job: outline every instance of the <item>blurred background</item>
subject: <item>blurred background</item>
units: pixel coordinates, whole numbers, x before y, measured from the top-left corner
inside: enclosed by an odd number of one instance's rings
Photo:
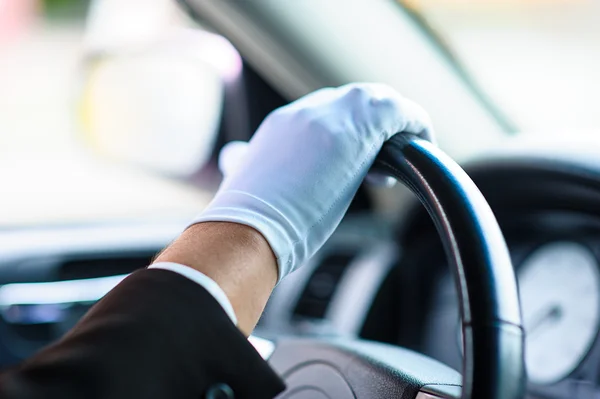
[[[16,363],[62,335],[100,298],[128,273],[146,266],[209,201],[221,180],[215,155],[228,140],[247,140],[270,111],[315,89],[358,81],[384,81],[423,106],[432,117],[440,147],[464,165],[491,204],[509,244],[522,293],[525,327],[539,335],[528,335],[527,364],[532,398],[596,398],[600,393],[600,223],[597,219],[600,188],[600,0],[347,0],[0,0],[0,368]],[[341,334],[399,345],[425,353],[459,369],[462,360],[457,297],[438,237],[409,191],[398,184],[394,189],[362,185],[341,226],[324,248],[300,271],[279,285],[258,327],[273,334]],[[230,42],[210,29],[211,25],[228,36]],[[515,164],[506,170],[507,159]]]
[[[223,38],[207,32],[188,18],[172,0],[0,0],[0,190],[2,197],[0,226],[73,223],[124,218],[190,216],[206,203],[219,178],[206,171],[214,160],[213,153],[223,119],[223,103],[228,92],[244,90],[233,84],[240,74],[242,62],[234,48]],[[503,118],[509,134],[540,133],[547,136],[573,134],[595,140],[600,123],[600,113],[595,110],[600,98],[600,2],[588,0],[408,0],[401,2],[421,27],[428,31],[460,73]],[[229,119],[230,138],[249,127],[244,122],[244,107],[227,106],[240,117]],[[451,145],[459,149],[469,138],[444,135],[440,139],[451,154]],[[456,151],[457,156],[471,156],[474,151]]]
[[[224,79],[239,69],[239,56],[223,38],[188,29],[192,24],[170,0],[107,0],[103,1],[59,0],[0,0],[0,175],[2,203],[0,210],[0,227],[78,223],[140,217],[159,218],[178,216],[190,217],[210,199],[200,186],[212,188],[215,184],[208,181],[195,185],[187,184],[209,159],[221,118]]]

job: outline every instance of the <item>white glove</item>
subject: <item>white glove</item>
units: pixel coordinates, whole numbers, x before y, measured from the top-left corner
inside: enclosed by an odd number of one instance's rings
[[[340,222],[384,142],[398,132],[412,133],[431,140],[432,131],[429,118],[422,108],[387,86],[379,84],[353,84],[335,88],[319,90],[271,113],[263,122],[249,143],[232,142],[220,153],[220,166],[225,178],[211,203],[194,222],[221,221],[240,223],[255,228],[266,238],[277,258],[280,280],[304,263],[325,243]]]

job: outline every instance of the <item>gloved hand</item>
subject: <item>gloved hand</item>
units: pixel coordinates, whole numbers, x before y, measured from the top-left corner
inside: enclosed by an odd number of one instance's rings
[[[431,140],[432,132],[429,118],[422,108],[387,86],[379,84],[351,84],[337,88],[328,88],[317,91],[271,113],[263,122],[249,143],[232,142],[222,150],[219,163],[225,178],[211,203],[194,222],[223,221],[239,223],[253,227],[265,237],[277,258],[280,280],[304,263],[325,243],[340,222],[384,142],[398,132],[415,134]]]

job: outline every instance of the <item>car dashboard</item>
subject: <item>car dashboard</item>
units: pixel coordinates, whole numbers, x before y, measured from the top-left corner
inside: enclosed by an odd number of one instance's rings
[[[600,343],[597,339],[600,323],[600,175],[593,162],[587,163],[582,160],[536,157],[511,157],[483,162],[465,167],[492,207],[504,234],[518,281],[524,327],[526,331],[525,356],[528,378],[528,391],[531,398],[590,398],[599,396]],[[416,207],[411,221],[404,224],[400,239],[405,249],[396,279],[412,279],[421,285],[405,296],[402,305],[405,310],[409,295],[413,298],[412,303],[421,303],[418,312],[404,311],[413,318],[406,322],[419,327],[416,332],[404,333],[401,328],[396,333],[398,340],[459,370],[462,360],[462,341],[460,331],[460,312],[454,280],[435,230],[424,211]],[[402,276],[402,270],[413,270],[411,277]]]
[[[506,238],[518,279],[526,331],[526,364],[529,377],[528,390],[530,398],[590,398],[600,394],[600,262],[600,166],[581,157],[552,157],[520,155],[491,158],[464,166],[491,205]],[[257,334],[270,337],[280,335],[341,336],[356,337],[399,345],[424,353],[457,369],[461,369],[462,349],[458,301],[452,274],[433,224],[416,199],[412,199],[400,219],[357,213],[348,215],[331,239],[310,262],[278,285],[257,327]],[[175,220],[167,222],[134,223],[8,231],[0,233],[0,367],[6,367],[26,357],[63,334],[100,298],[129,273],[150,263],[153,256],[180,233],[188,221]]]

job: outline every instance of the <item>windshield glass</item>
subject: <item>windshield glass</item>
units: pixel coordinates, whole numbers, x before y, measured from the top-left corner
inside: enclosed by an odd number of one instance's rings
[[[511,118],[521,131],[584,131],[600,129],[600,36],[600,2],[593,0],[404,0],[403,4],[445,45],[451,55],[472,80]]]
[[[0,229],[29,225],[53,225],[120,220],[180,218],[185,221],[194,215],[210,200],[215,183],[203,184],[200,178],[205,164],[209,161],[221,117],[222,80],[216,68],[203,61],[199,54],[210,54],[213,60],[230,50],[221,38],[190,27],[190,22],[172,0],[0,0]]]

